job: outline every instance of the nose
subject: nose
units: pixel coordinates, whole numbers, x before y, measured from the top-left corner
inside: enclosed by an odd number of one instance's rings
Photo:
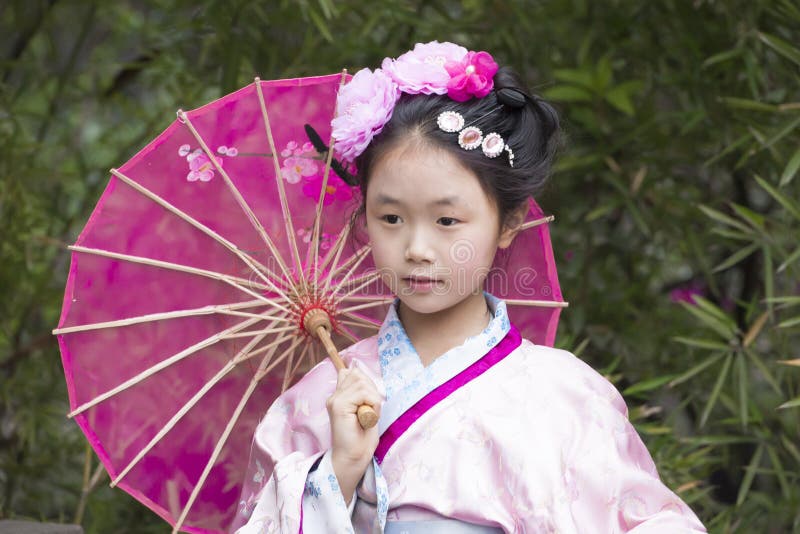
[[[405,259],[412,262],[419,263],[425,262],[434,263],[434,254],[429,241],[426,237],[424,230],[420,228],[416,228],[411,231],[406,247],[405,254]]]

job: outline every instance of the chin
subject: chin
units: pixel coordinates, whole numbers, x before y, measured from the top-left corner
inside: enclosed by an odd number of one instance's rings
[[[432,314],[447,310],[457,305],[465,299],[459,299],[447,298],[440,294],[430,293],[425,294],[408,294],[406,295],[396,294],[404,306],[410,310],[418,314]]]

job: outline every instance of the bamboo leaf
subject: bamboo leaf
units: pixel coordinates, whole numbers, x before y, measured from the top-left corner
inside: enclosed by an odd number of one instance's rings
[[[800,122],[800,116],[799,116],[789,121],[774,134],[763,141],[761,149],[769,148],[791,133],[795,132]]]
[[[629,396],[659,388],[671,380],[676,375],[667,375],[639,382],[627,388],[622,392],[623,396]]]
[[[746,143],[751,139],[752,135],[749,133],[743,135],[736,140],[732,143],[727,146],[721,151],[703,163],[703,167],[708,167],[715,163],[727,155],[736,150]]]
[[[793,399],[784,403],[779,406],[778,405],[778,409],[785,409],[789,408],[800,407],[800,397],[797,397]]]
[[[706,68],[719,63],[731,60],[742,55],[742,48],[737,47],[732,49],[715,54],[709,57],[702,63],[701,68]]]
[[[785,41],[775,36],[762,32],[758,33],[759,38],[771,48],[781,55],[799,65],[800,65],[800,50],[795,48]]]
[[[698,306],[724,323],[727,324],[732,331],[737,331],[736,322],[727,315],[725,311],[715,305],[710,301],[705,298],[698,295],[699,296],[695,296],[695,301]]]
[[[796,316],[792,318],[784,321],[783,321],[778,324],[777,323],[777,328],[789,328],[800,324],[800,316]]]
[[[712,365],[724,356],[724,354],[715,354],[710,356],[681,375],[671,381],[668,385],[668,387],[673,387],[681,383],[682,383],[696,375]]]
[[[782,187],[790,183],[800,168],[800,148],[798,148],[788,162],[783,172],[779,183],[779,187]]]
[[[698,436],[680,438],[680,441],[684,443],[701,446],[706,445],[716,445],[714,446],[737,444],[752,443],[756,441],[756,437],[733,435],[704,435]]]
[[[675,336],[673,340],[686,345],[700,348],[716,350],[721,350],[725,351],[731,348],[727,345],[718,341],[702,339],[690,338]]]
[[[699,423],[700,427],[704,427],[713,408],[718,398],[725,380],[727,377],[733,357],[731,353],[725,356],[725,361],[715,383],[705,407],[702,413],[701,418]]]
[[[772,388],[778,395],[783,395],[783,391],[777,381],[759,355],[749,349],[745,348],[744,351],[752,361],[754,365],[758,368],[762,375]]]
[[[757,175],[754,176],[756,180],[762,188],[766,190],[769,194],[797,219],[800,220],[800,209],[787,197],[777,190],[770,184]]]
[[[777,363],[785,365],[796,366],[800,367],[800,358],[796,358],[798,359],[784,360],[778,360]]]
[[[729,107],[736,109],[742,109],[752,111],[759,111],[775,113],[779,111],[778,107],[774,105],[748,99],[733,97],[719,97],[719,101]]]
[[[334,39],[326,23],[318,13],[313,9],[309,9],[308,13],[314,24],[323,36],[329,43],[333,43]]]
[[[779,274],[783,272],[789,265],[796,261],[800,258],[800,247],[796,248],[781,264],[778,268],[776,272]]]
[[[762,215],[755,212],[744,206],[742,206],[733,202],[728,203],[734,211],[744,220],[756,229],[761,231],[764,227],[765,217]]]
[[[768,455],[774,471],[781,487],[781,491],[785,499],[789,499],[791,491],[787,480],[786,473],[774,446],[768,444],[767,449]]]
[[[701,204],[697,206],[705,215],[718,222],[738,229],[748,234],[752,234],[752,229],[739,221],[712,208]]]
[[[749,491],[757,469],[760,463],[764,448],[764,444],[758,446],[746,470],[745,475],[741,483],[737,499],[736,506],[741,506],[745,499]]]
[[[751,244],[737,251],[712,269],[713,273],[719,272],[729,268],[743,260],[757,250],[759,247],[759,243],[751,243]]]
[[[793,443],[785,434],[781,436],[781,442],[786,450],[790,453],[797,463],[800,464],[800,451],[794,443]]]
[[[700,309],[695,305],[682,302],[680,304],[690,313],[696,317],[707,326],[719,334],[725,341],[729,340],[733,337],[735,332],[724,322],[721,321]],[[698,297],[694,296],[696,302]]]

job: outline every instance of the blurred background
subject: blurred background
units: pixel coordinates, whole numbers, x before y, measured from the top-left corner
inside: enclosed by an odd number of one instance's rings
[[[442,0],[168,1],[6,0],[0,12],[0,518],[81,524],[86,532],[169,532],[168,525],[124,492],[108,488],[108,479],[77,426],[66,418],[68,399],[54,329],[58,319],[69,260],[65,246],[74,242],[109,179],[108,169],[123,163],[175,119],[176,108],[192,109],[251,82],[254,76],[272,79],[378,67],[382,57],[400,55],[419,41],[449,41],[492,53],[499,63],[517,67],[535,92],[553,101],[562,113],[567,139],[550,186],[538,200],[544,211],[557,217],[551,227],[562,290],[571,306],[563,312],[556,345],[574,352],[612,380],[626,398],[632,419],[655,459],[662,479],[690,505],[713,532],[800,533],[800,175],[800,5],[791,0],[550,0],[546,1]]]

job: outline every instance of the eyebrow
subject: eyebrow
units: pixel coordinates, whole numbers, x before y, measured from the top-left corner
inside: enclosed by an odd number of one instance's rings
[[[430,203],[430,205],[437,206],[445,205],[446,206],[451,206],[457,204],[459,200],[459,196],[450,196],[446,197],[443,197],[434,201]],[[379,205],[385,205],[390,204],[399,205],[403,204],[399,200],[393,197],[383,194],[379,194],[376,199],[376,203]]]

